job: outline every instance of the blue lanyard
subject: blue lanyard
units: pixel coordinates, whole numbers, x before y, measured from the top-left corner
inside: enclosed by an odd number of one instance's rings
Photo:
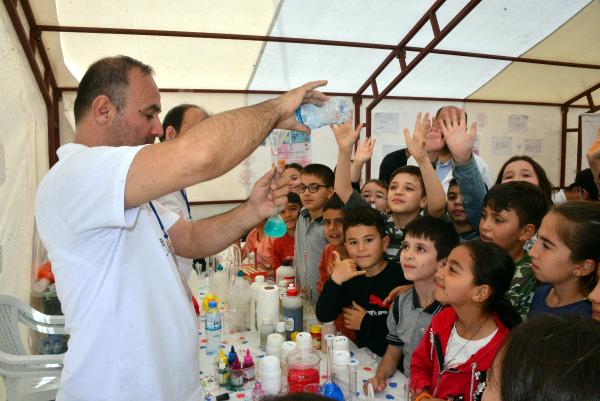
[[[165,240],[165,244],[171,256],[178,274],[181,280],[182,285],[185,293],[190,301],[191,301],[193,297],[191,291],[184,278],[179,268],[179,264],[176,258],[173,247],[168,234],[152,202],[153,201],[148,201],[149,205],[153,212],[156,218],[163,233],[163,236]]]
[[[169,240],[169,237],[167,231],[166,231],[162,222],[154,206],[150,200],[149,205],[155,215],[156,218],[163,233],[163,238],[164,236],[165,240]]]
[[[192,218],[190,204],[187,197],[185,189],[180,190],[180,192],[182,195],[185,201],[188,213],[190,220],[192,220]]]

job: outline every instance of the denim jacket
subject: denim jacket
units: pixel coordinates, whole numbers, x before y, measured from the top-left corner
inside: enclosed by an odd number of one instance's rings
[[[476,163],[475,158],[473,156],[465,165],[456,165],[452,160],[452,165],[453,175],[457,182],[462,195],[463,206],[469,222],[472,228],[477,232],[479,226],[483,204],[483,200],[487,191],[486,187]]]

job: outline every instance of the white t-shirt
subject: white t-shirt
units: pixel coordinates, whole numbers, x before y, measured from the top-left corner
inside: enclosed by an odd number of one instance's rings
[[[473,355],[489,343],[496,334],[499,329],[495,329],[490,335],[478,340],[470,340],[462,338],[457,332],[456,325],[454,325],[447,346],[445,358],[445,364],[449,369],[460,365],[464,363]]]
[[[188,211],[186,202],[180,190],[163,196],[158,199],[158,201],[161,205],[182,217],[185,221],[192,221]],[[193,263],[193,259],[188,259],[177,255],[178,265],[185,279],[189,280],[190,275]]]
[[[47,249],[56,279],[57,292],[62,304],[67,330],[71,335],[61,378],[61,386],[57,399],[61,401],[80,400],[92,401],[99,400],[200,400],[198,344],[194,310],[184,290],[180,276],[163,240],[163,234],[155,216],[148,204],[124,210],[124,197],[126,177],[133,158],[142,147],[89,147],[78,144],[66,144],[58,150],[60,160],[44,178],[38,189],[36,201],[36,219],[40,236]],[[180,217],[155,202],[155,206],[166,229],[172,226]]]

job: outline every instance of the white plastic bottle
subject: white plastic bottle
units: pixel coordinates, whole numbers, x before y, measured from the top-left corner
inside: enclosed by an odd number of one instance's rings
[[[250,285],[252,297],[250,307],[250,324],[252,328],[258,331],[259,329],[259,320],[257,314],[258,307],[257,307],[260,291],[265,284],[265,277],[262,275],[257,275],[254,280],[254,282]]]
[[[275,327],[270,317],[263,317],[262,320],[259,333],[260,339],[260,346],[261,350],[266,351],[266,347],[267,339],[270,334],[274,333]]]
[[[261,384],[264,391],[268,394],[274,395],[279,393],[281,390],[281,384],[282,380],[280,362],[278,358],[274,356],[265,356],[262,360],[260,368],[261,378]]]
[[[281,266],[276,269],[275,276],[275,281],[278,285],[283,279],[287,282],[286,286],[287,288],[287,284],[291,283],[295,284],[295,278],[296,272],[293,266],[291,261],[288,259],[283,261]]]
[[[215,270],[213,282],[214,282],[214,288],[215,294],[222,303],[227,303],[227,298],[229,287],[229,277],[222,264],[218,264]]]
[[[312,104],[304,104],[295,111],[295,117],[297,121],[306,125],[312,129],[320,128],[321,127],[332,124],[342,124],[350,118],[352,109],[350,103],[345,99],[341,97],[331,97],[329,101],[320,106]]]
[[[248,282],[245,280],[243,271],[239,270],[233,283],[229,297],[228,314],[227,312],[228,324],[228,330],[235,332],[247,330],[246,319],[249,315],[250,299],[250,288]]]
[[[207,342],[207,354],[214,354],[218,351],[222,338],[222,316],[217,307],[217,303],[214,301],[210,301],[208,304],[209,307],[206,313],[205,318],[205,330]]]

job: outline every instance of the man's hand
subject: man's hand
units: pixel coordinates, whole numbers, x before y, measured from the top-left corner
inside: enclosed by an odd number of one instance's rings
[[[363,142],[360,141],[356,149],[354,157],[354,161],[359,162],[364,164],[371,159],[376,141],[373,137],[365,138]],[[362,129],[362,124],[358,127]]]
[[[404,128],[404,135],[409,153],[414,157],[418,164],[428,162],[428,155],[426,149],[426,142],[425,138],[428,130],[429,113],[425,113],[424,120],[421,119],[421,113],[418,113],[416,119],[414,131],[412,136],[412,138],[408,129]]]
[[[276,128],[300,131],[310,133],[310,129],[305,125],[298,122],[293,115],[295,111],[301,104],[310,103],[319,105],[327,101],[328,97],[322,93],[314,90],[327,84],[326,80],[312,81],[285,93],[276,99],[279,109],[280,114],[278,122],[276,124]]]
[[[334,266],[331,278],[336,284],[340,285],[345,282],[359,275],[363,275],[367,272],[362,270],[357,270],[356,263],[353,259],[349,259],[341,260],[339,253],[335,251],[333,252],[334,258]]]
[[[466,115],[464,109],[460,109],[460,117],[455,107],[445,112],[439,122],[447,145],[452,155],[454,162],[459,165],[464,165],[471,159],[475,140],[477,132],[477,126],[476,122],[472,123],[470,131],[467,133],[466,122]]]
[[[414,285],[411,284],[407,285],[399,286],[393,289],[383,301],[384,305],[388,305],[392,302],[393,302],[396,297],[408,291],[414,287]]]
[[[363,124],[361,124],[355,129],[352,128],[352,116],[344,123],[339,125],[332,125],[330,126],[334,134],[339,150],[343,152],[351,152],[354,145],[358,139],[360,134],[361,129],[363,128]]]
[[[278,210],[286,205],[287,201],[287,194],[289,190],[287,186],[288,182],[288,178],[283,176],[283,167],[279,165],[274,169],[269,170],[266,174],[257,180],[253,187],[248,200],[248,204],[256,211],[257,215],[261,220],[273,216]],[[272,179],[277,171],[278,178],[274,180]]]
[[[344,325],[346,329],[355,330],[360,330],[361,324],[364,317],[367,313],[367,311],[355,302],[353,300],[351,309],[350,307],[343,308]]]

